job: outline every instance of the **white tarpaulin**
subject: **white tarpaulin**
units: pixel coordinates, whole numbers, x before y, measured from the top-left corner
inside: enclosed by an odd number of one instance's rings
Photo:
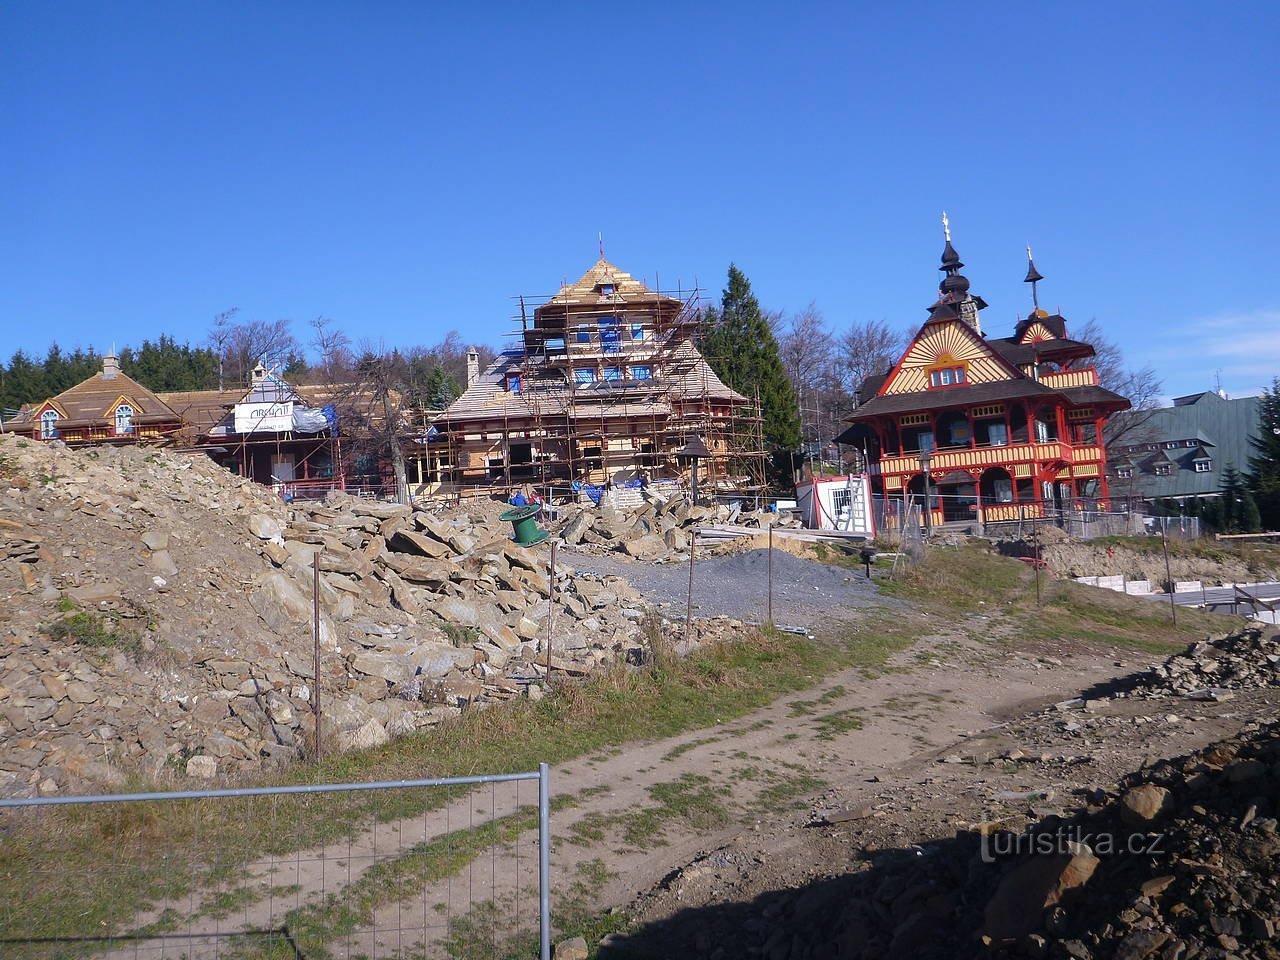
[[[270,403],[244,403],[236,404],[234,410],[234,424],[236,433],[241,434],[272,432],[287,432],[293,429],[293,401]]]

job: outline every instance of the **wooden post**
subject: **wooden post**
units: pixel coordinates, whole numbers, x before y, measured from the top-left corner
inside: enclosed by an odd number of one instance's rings
[[[1036,599],[1037,607],[1040,607],[1042,602],[1041,587],[1041,555],[1039,537],[1039,527],[1033,522],[1034,561],[1033,565],[1035,573]]]
[[[322,757],[322,745],[321,726],[322,714],[320,689],[320,549],[313,553],[313,668],[312,705],[315,728],[314,760],[318,763]]]
[[[696,526],[692,528],[690,536],[687,603],[686,604],[686,629],[685,633],[687,642],[692,642],[692,594],[694,578],[694,563],[697,531]],[[696,472],[696,460],[694,469]]]
[[[551,660],[552,642],[554,634],[554,622],[555,576],[558,541],[553,541],[551,545],[548,603],[549,603],[547,648],[546,655],[546,672],[548,684],[550,681],[552,666]]]
[[[1171,570],[1167,542],[1167,534],[1166,525],[1162,522],[1161,524],[1162,536],[1162,544],[1164,559],[1166,570],[1166,579],[1167,587],[1169,591],[1172,625],[1176,627],[1176,607],[1174,583],[1171,576]],[[1162,521],[1166,519],[1162,517]]]
[[[771,628],[774,622],[773,613],[773,523],[769,524],[768,535],[767,574],[768,583],[766,622]],[[817,501],[817,492],[815,486],[814,493],[815,505]]]

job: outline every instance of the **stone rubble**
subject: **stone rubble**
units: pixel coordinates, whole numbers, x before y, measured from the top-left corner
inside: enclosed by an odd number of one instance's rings
[[[589,503],[560,508],[558,535],[565,544],[593,552],[606,553],[616,551],[635,559],[657,562],[687,560],[691,539],[699,525],[728,524],[767,531],[769,527],[800,527],[800,522],[794,518],[766,511],[750,511],[724,504],[706,505],[693,503],[685,493],[665,494],[645,488],[640,492],[639,505],[631,509],[620,509],[605,498],[599,506]]]
[[[319,557],[322,735],[326,750],[364,748],[502,700],[544,694],[552,610],[547,551],[524,549],[511,541],[511,526],[496,519],[506,506],[485,500],[456,507],[410,507],[334,494],[322,502],[283,504],[271,491],[234,476],[204,457],[138,447],[68,449],[59,442],[41,443],[0,435],[0,664],[0,795],[56,794],[88,783],[110,787],[135,772],[151,780],[186,777],[202,781],[254,771],[305,756],[314,745],[313,558]],[[556,572],[551,669],[560,676],[581,677],[605,662],[646,660],[645,637],[665,627],[635,590],[619,577],[578,574],[562,562]],[[724,630],[708,621],[700,631]]]

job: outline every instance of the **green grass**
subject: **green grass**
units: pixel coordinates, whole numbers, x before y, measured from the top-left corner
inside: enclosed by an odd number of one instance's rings
[[[990,618],[981,639],[988,641],[1079,643],[1122,647],[1153,653],[1168,653],[1208,634],[1234,630],[1245,624],[1242,619],[1189,608],[1179,608],[1177,627],[1172,625],[1168,605],[1041,575],[1041,605],[1036,604],[1034,572],[1023,562],[998,556],[985,543],[973,542],[952,550],[933,550],[926,559],[900,580],[881,584],[884,593],[909,601],[934,616],[956,618],[957,614],[984,613]]]
[[[730,792],[728,787],[713,784],[709,777],[697,774],[686,773],[676,780],[652,785],[647,788],[652,804],[624,812],[608,814],[593,812],[580,818],[568,829],[568,841],[579,846],[590,847],[604,842],[611,833],[617,832],[628,849],[646,850],[667,844],[664,835],[668,826],[675,824],[691,829],[700,830],[723,825],[729,821],[730,814],[723,798]]]
[[[101,617],[89,612],[69,613],[43,628],[43,632],[51,639],[70,642],[102,652],[113,649],[121,650],[136,659],[140,658],[144,651],[142,638],[135,633],[119,630]],[[65,610],[68,602],[65,598],[59,602],[58,610]]]
[[[719,742],[721,738],[717,737],[708,737],[706,738],[698,738],[676,746],[666,753],[662,758],[663,761],[671,761],[688,752],[702,746],[713,744]]]
[[[843,734],[861,729],[863,725],[861,711],[854,709],[847,709],[820,715],[814,719],[813,724],[816,731],[815,736],[817,740],[830,741]]]

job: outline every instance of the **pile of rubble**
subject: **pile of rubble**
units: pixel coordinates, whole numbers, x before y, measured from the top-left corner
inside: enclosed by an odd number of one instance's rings
[[[598,507],[588,504],[560,509],[564,519],[558,529],[558,535],[566,544],[597,552],[621,552],[634,559],[657,562],[685,559],[698,526],[724,524],[764,531],[771,526],[802,526],[796,519],[765,511],[750,511],[724,504],[705,505],[692,503],[687,495],[679,492],[668,496],[646,489],[633,508],[621,509],[604,497]]]
[[[1280,633],[1251,628],[1227,636],[1213,638],[1190,645],[1185,652],[1168,658],[1139,677],[1135,694],[1147,696],[1183,696],[1206,699],[1223,699],[1228,690],[1250,687],[1280,687]]]
[[[1049,958],[1053,960],[1239,958],[1277,958],[1280,929],[1280,724],[1249,725],[1239,735],[1185,757],[1163,762],[1124,777],[1110,789],[1081,788],[1075,810],[1043,817],[1019,834],[1005,832],[999,823],[985,824],[930,843],[863,852],[855,872],[814,882],[802,889],[768,892],[749,904],[726,904],[673,919],[671,934],[648,934],[676,955],[704,957],[762,956],[775,960],[897,960],[901,958]],[[629,946],[647,942],[644,935],[617,939],[601,951],[601,958],[630,956]]]
[[[394,736],[506,698],[541,695],[548,670],[581,676],[603,661],[644,658],[645,607],[626,581],[558,570],[553,592],[545,555],[513,544],[499,504],[484,502],[450,510],[416,509],[334,495],[325,503],[284,505],[272,492],[232,475],[205,458],[137,447],[69,449],[59,442],[39,443],[0,435],[0,602],[7,613],[0,628],[0,794],[63,792],[81,780],[117,784],[129,773],[208,777],[253,770],[304,755],[316,739],[310,701],[316,683],[312,642],[313,558],[319,557],[321,736],[327,750],[374,746]]]

